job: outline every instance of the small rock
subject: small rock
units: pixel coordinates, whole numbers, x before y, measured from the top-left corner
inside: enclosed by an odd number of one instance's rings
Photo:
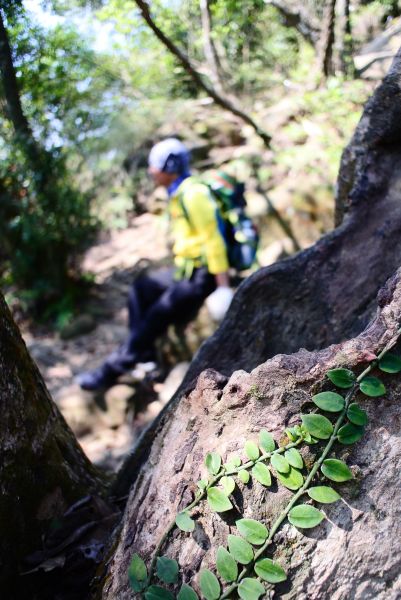
[[[70,323],[61,329],[60,335],[61,339],[65,340],[80,336],[92,332],[96,327],[96,323],[93,317],[87,314],[84,314],[79,316]]]

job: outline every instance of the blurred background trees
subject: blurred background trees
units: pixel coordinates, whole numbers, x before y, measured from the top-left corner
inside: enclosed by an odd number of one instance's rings
[[[141,200],[151,188],[144,175],[147,150],[157,134],[175,126],[178,116],[195,147],[200,138],[213,145],[220,143],[211,131],[220,128],[214,113],[211,127],[203,110],[197,113],[196,104],[205,94],[176,58],[164,47],[147,26],[133,0],[91,1],[40,0],[2,1],[0,5],[1,82],[0,87],[0,232],[3,242],[0,248],[0,274],[3,285],[30,308],[35,307],[53,313],[76,301],[80,254],[100,228],[125,227],[130,216],[144,209]],[[389,26],[396,27],[401,5],[398,0],[242,0],[176,0],[172,3],[156,0],[149,5],[153,20],[185,56],[208,85],[240,107],[272,135],[273,156],[263,155],[257,170],[266,190],[273,189],[290,175],[297,190],[298,175],[313,170],[322,187],[333,185],[341,149],[357,121],[362,102],[372,88],[365,70],[389,57],[390,53],[376,45],[370,53],[362,50]],[[316,127],[309,122],[327,119],[324,146],[325,155],[318,158],[327,166],[319,167],[315,150],[304,145],[306,137],[316,138]],[[294,99],[285,121],[273,120],[268,110]],[[238,134],[259,148],[246,128]],[[332,175],[331,184],[324,179],[328,170]],[[355,58],[368,55],[365,63]],[[287,135],[285,145],[280,138]]]

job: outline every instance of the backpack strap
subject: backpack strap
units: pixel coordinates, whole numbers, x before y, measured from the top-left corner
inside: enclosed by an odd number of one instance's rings
[[[177,195],[177,199],[185,218],[192,229],[194,229],[194,228],[191,222],[190,216],[184,201],[184,192],[182,192]]]

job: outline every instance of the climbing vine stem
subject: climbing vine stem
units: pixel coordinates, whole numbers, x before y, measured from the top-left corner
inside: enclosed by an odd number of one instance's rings
[[[235,522],[241,536],[228,535],[228,549],[219,546],[216,556],[218,573],[225,583],[223,589],[215,574],[206,568],[200,571],[199,584],[203,597],[207,600],[226,600],[235,592],[243,600],[257,600],[266,593],[262,582],[275,583],[286,580],[287,575],[282,567],[269,558],[262,558],[272,543],[277,532],[286,519],[293,525],[302,529],[315,527],[325,518],[325,514],[310,504],[297,503],[305,494],[315,502],[326,504],[337,501],[340,497],[336,490],[326,485],[311,486],[319,471],[327,479],[339,483],[350,479],[354,476],[344,461],[329,456],[336,441],[348,445],[357,442],[362,436],[369,417],[356,402],[351,403],[358,391],[370,397],[382,396],[386,390],[379,378],[368,375],[376,367],[387,373],[401,373],[401,357],[387,353],[396,344],[401,333],[401,327],[395,336],[358,376],[348,369],[336,368],[327,372],[327,377],[337,388],[344,389],[344,395],[330,391],[322,392],[311,397],[314,404],[329,416],[337,413],[335,421],[315,411],[300,416],[303,423],[285,430],[289,443],[276,449],[276,442],[268,431],[262,430],[259,435],[259,443],[249,440],[245,443],[244,452],[248,459],[244,464],[239,456],[234,455],[224,465],[220,454],[211,451],[206,455],[205,462],[209,475],[208,480],[200,480],[193,501],[183,508],[165,530],[154,551],[148,571],[144,562],[137,554],[133,556],[128,574],[133,591],[144,593],[145,600],[174,600],[174,595],[168,589],[152,584],[153,577],[168,585],[177,583],[179,566],[176,560],[160,555],[169,536],[176,527],[185,532],[192,532],[196,526],[191,512],[205,499],[213,512],[221,513],[234,508],[229,498],[236,487],[234,475],[246,485],[251,476],[263,486],[270,487],[272,475],[276,476],[278,481],[295,493],[268,530],[264,524],[253,519],[241,519]],[[307,474],[302,473],[305,465],[302,456],[296,448],[303,443],[314,444],[324,442],[321,452]],[[177,600],[195,600],[199,597],[190,585],[183,583]]]

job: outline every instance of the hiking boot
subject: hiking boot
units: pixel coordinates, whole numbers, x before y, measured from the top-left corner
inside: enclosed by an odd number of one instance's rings
[[[81,373],[75,379],[76,383],[85,391],[103,391],[108,389],[116,384],[119,374],[112,370],[107,365],[103,365],[94,370]]]

